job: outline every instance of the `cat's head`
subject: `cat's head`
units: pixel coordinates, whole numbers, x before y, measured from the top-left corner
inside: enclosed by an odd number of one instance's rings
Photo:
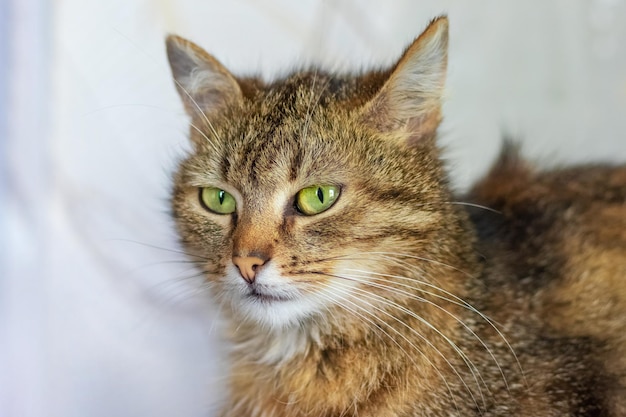
[[[391,69],[354,76],[339,76],[314,70],[299,72],[269,84],[253,78],[237,78],[197,45],[175,36],[168,37],[167,50],[176,85],[191,120],[190,134],[195,150],[182,162],[175,179],[173,206],[178,229],[187,251],[195,257],[218,301],[226,306],[238,319],[273,327],[286,327],[329,314],[360,314],[361,309],[374,308],[382,297],[401,300],[403,295],[398,284],[399,276],[427,279],[430,266],[444,262],[450,210],[446,185],[434,140],[440,119],[440,103],[446,72],[448,31],[446,18],[438,18],[415,40]]]

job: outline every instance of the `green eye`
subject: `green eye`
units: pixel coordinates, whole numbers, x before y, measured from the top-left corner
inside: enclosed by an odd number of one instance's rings
[[[338,186],[330,185],[317,185],[305,188],[299,191],[296,196],[296,207],[301,213],[310,216],[315,215],[325,211],[331,207],[337,199],[340,193],[340,189]]]
[[[208,187],[200,189],[200,200],[207,209],[218,214],[230,214],[236,211],[236,202],[233,196],[227,192],[221,189],[212,187]]]

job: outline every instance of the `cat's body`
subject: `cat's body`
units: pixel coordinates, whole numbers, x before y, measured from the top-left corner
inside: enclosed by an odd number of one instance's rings
[[[509,147],[494,168],[468,195],[458,199],[450,192],[435,141],[446,65],[447,21],[439,18],[415,41],[392,70],[342,78],[318,71],[300,72],[268,85],[257,79],[236,79],[212,57],[180,37],[168,39],[168,52],[177,86],[192,120],[193,154],[182,163],[175,182],[173,204],[181,239],[206,276],[230,326],[232,365],[228,397],[224,400],[222,416],[551,416],[626,416],[626,167],[589,167],[540,174],[527,167]]]

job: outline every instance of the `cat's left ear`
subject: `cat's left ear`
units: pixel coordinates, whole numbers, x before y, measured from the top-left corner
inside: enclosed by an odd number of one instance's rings
[[[424,138],[433,137],[441,120],[441,103],[445,82],[447,66],[448,32],[448,19],[444,16],[433,20],[427,28],[407,49],[394,68],[378,93],[364,106],[362,116],[365,122],[378,130],[387,132],[403,129],[408,135],[408,142],[412,144],[417,143]]]
[[[223,110],[226,106],[239,103],[242,99],[241,87],[233,75],[217,60],[198,46],[191,42],[175,35],[169,35],[166,40],[167,55],[177,89],[187,112],[193,118],[202,114],[206,115]]]

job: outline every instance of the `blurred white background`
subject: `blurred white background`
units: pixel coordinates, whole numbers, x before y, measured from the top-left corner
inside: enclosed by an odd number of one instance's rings
[[[0,417],[212,416],[224,379],[223,361],[210,302],[177,247],[168,213],[169,174],[186,148],[186,119],[169,74],[162,41],[171,31],[196,41],[237,74],[260,72],[268,79],[304,61],[339,69],[359,69],[391,63],[433,17],[446,12],[451,19],[451,47],[445,119],[441,132],[455,184],[462,189],[484,171],[498,149],[503,131],[521,139],[527,154],[547,164],[606,160],[626,162],[626,0],[450,0],[396,1],[183,0],[0,0]]]

